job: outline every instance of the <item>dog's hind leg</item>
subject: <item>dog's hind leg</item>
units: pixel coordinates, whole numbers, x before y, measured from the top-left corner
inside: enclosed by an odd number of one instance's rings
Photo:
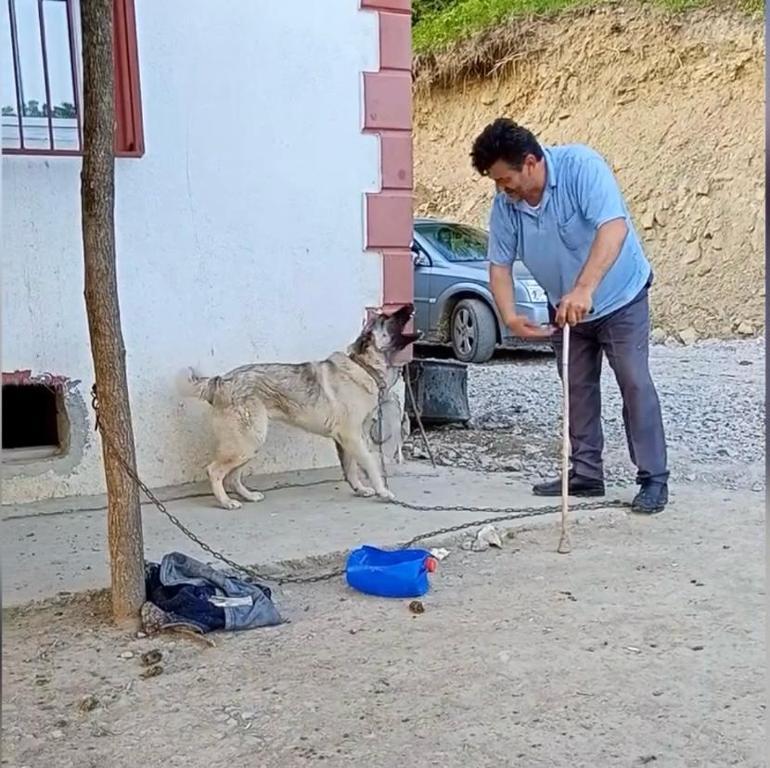
[[[375,495],[375,490],[364,485],[361,481],[358,470],[358,466],[352,453],[344,448],[341,443],[335,441],[335,445],[342,468],[345,479],[356,494],[365,497],[370,497]]]
[[[242,474],[248,461],[234,470],[233,470],[228,479],[233,491],[243,499],[248,502],[258,502],[264,500],[264,494],[258,491],[252,491],[243,484],[242,478]]]
[[[264,406],[252,404],[248,410],[231,408],[215,414],[213,424],[218,444],[216,457],[207,468],[213,493],[220,505],[227,510],[236,509],[242,506],[240,502],[229,497],[225,491],[224,482],[232,473],[234,490],[246,500],[259,500],[261,494],[255,494],[244,486],[241,479],[241,474],[245,465],[255,456],[257,451],[264,443],[266,437],[268,421]]]
[[[211,485],[212,492],[220,506],[228,510],[238,509],[242,506],[241,502],[231,498],[227,495],[224,486],[224,480],[236,466],[242,465],[243,460],[242,456],[229,456],[225,458],[217,458],[208,465],[207,471]],[[246,462],[251,457],[246,457]]]

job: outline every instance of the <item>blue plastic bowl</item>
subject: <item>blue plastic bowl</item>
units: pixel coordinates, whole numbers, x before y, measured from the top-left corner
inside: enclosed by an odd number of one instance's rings
[[[364,593],[377,596],[399,598],[423,596],[429,589],[428,573],[426,563],[431,554],[427,550],[417,549],[388,551],[369,546],[362,546],[349,554],[346,565],[346,579],[349,586]]]

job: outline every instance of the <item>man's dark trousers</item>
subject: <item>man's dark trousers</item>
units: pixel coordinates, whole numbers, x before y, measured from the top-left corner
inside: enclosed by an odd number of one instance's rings
[[[592,480],[603,480],[602,454],[604,443],[601,419],[601,378],[602,354],[606,355],[618,383],[623,402],[623,418],[631,461],[637,466],[637,483],[666,483],[668,479],[666,444],[659,399],[649,371],[649,345],[650,325],[648,291],[651,279],[643,290],[627,305],[604,317],[571,327],[569,369],[570,395],[570,434],[572,469],[577,476]],[[562,331],[558,329],[552,338],[560,379],[562,372]],[[549,307],[552,321],[555,317],[554,309]]]

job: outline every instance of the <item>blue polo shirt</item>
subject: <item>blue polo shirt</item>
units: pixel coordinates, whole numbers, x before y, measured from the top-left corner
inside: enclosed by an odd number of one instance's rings
[[[516,258],[522,261],[546,293],[550,304],[556,308],[563,296],[573,289],[577,278],[588,257],[598,226],[619,217],[626,220],[628,232],[617,259],[604,276],[593,295],[593,311],[584,321],[598,319],[626,305],[642,290],[650,276],[651,268],[612,170],[600,154],[584,145],[566,145],[555,147],[543,147],[546,165],[546,185],[540,204],[533,208],[524,201],[513,202],[503,192],[496,195],[491,212],[488,254],[489,262],[500,265],[511,265]]]

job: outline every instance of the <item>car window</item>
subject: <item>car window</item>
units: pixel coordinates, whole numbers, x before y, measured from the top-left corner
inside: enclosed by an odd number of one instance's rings
[[[485,261],[487,257],[488,234],[483,231],[469,227],[453,225],[434,225],[420,227],[419,232],[445,259],[451,262],[462,262]]]

